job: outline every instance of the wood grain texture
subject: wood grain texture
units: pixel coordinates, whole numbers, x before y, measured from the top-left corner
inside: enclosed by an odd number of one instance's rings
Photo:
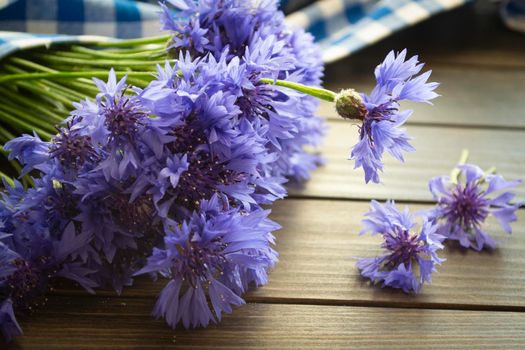
[[[368,199],[394,199],[403,201],[431,201],[431,195],[427,188],[427,183],[432,177],[449,174],[457,162],[462,149],[469,149],[471,155],[469,161],[486,169],[493,166],[507,179],[523,178],[525,174],[525,131],[515,130],[489,130],[476,128],[424,126],[411,125],[407,127],[409,135],[414,138],[412,142],[417,152],[407,154],[405,163],[397,161],[389,155],[385,155],[385,171],[381,178],[382,184],[364,184],[364,175],[361,169],[353,170],[354,162],[347,160],[351,148],[357,141],[358,133],[357,126],[344,121],[338,122],[331,121],[329,125],[328,134],[321,152],[326,160],[326,164],[312,173],[312,179],[300,186],[290,186],[290,192],[292,196],[335,198]],[[520,186],[517,190],[519,198],[525,199],[525,186]]]
[[[6,349],[44,350],[97,349],[124,349],[129,350],[150,349],[369,349],[521,349],[525,341],[525,313],[436,310],[296,305],[250,304],[243,306],[224,318],[220,325],[191,331],[178,330],[172,331],[160,321],[153,321],[149,315],[152,305],[151,300],[116,298],[52,298],[49,307],[24,324],[27,335],[18,339]]]
[[[359,236],[358,232],[362,229],[361,220],[369,208],[369,203],[342,201],[308,200],[295,200],[289,199],[276,204],[271,217],[284,227],[276,233],[280,260],[275,270],[271,272],[269,284],[247,294],[246,299],[252,302],[273,302],[342,305],[373,305],[377,306],[474,309],[515,310],[525,311],[525,300],[522,295],[525,288],[525,257],[523,253],[525,249],[525,211],[518,212],[519,222],[513,225],[514,233],[510,236],[502,231],[495,221],[490,221],[487,229],[502,244],[496,251],[479,253],[462,249],[455,244],[450,244],[439,254],[447,259],[434,276],[432,285],[426,285],[420,295],[408,295],[396,290],[374,287],[361,278],[355,266],[356,258],[374,256],[380,253],[381,237]],[[157,296],[165,281],[153,282],[146,278],[139,278],[133,288],[128,288],[123,295],[127,297],[144,297],[152,300]],[[83,296],[81,289],[66,287],[58,288],[57,294]],[[99,296],[115,296],[113,291],[100,291]],[[430,207],[424,206],[411,206],[412,210],[417,211]]]
[[[447,260],[433,277],[433,284],[425,287],[422,293],[416,296],[408,296],[399,291],[374,287],[361,278],[355,266],[356,258],[374,256],[380,253],[381,237],[359,236],[363,216],[369,209],[369,204],[344,201],[287,200],[279,203],[274,209],[272,217],[284,227],[277,233],[278,241],[277,248],[280,253],[280,263],[272,273],[269,284],[251,293],[250,297],[289,299],[297,298],[300,302],[330,299],[330,303],[364,305],[390,305],[412,307],[440,307],[477,308],[481,309],[495,307],[525,310],[525,300],[522,295],[525,288],[525,277],[522,273],[525,269],[525,240],[524,211],[519,212],[519,221],[513,225],[514,234],[510,236],[504,233],[494,221],[490,221],[487,229],[501,244],[499,249],[491,253],[487,252],[479,253],[462,249],[455,244],[450,244],[441,253]],[[414,212],[430,207],[410,206]]]

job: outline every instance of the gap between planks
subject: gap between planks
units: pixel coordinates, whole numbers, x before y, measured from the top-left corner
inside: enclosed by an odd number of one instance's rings
[[[352,199],[352,200],[393,199],[400,202],[423,203],[432,203],[432,196],[428,189],[428,181],[435,176],[448,175],[457,162],[463,148],[470,149],[469,162],[476,164],[485,169],[495,166],[498,173],[503,175],[507,180],[522,179],[525,173],[525,130],[490,130],[470,128],[442,127],[433,127],[408,125],[408,133],[413,139],[411,143],[417,151],[405,154],[405,163],[394,159],[388,154],[384,155],[385,170],[381,175],[382,184],[364,183],[363,169],[354,169],[354,162],[347,160],[352,146],[357,142],[358,135],[357,126],[346,123],[327,121],[328,129],[324,144],[318,149],[327,163],[312,172],[311,180],[301,184],[290,184],[289,191],[291,197]],[[518,201],[525,199],[525,185],[521,184],[516,190]]]
[[[207,328],[188,331],[180,329],[173,331],[161,321],[154,321],[150,315],[152,301],[123,298],[119,300],[112,299],[62,298],[53,297],[50,301],[50,308],[21,322],[27,334],[18,338],[7,348],[11,350],[22,349],[54,350],[71,349],[73,343],[75,349],[219,349],[251,349],[270,348],[281,349],[328,348],[345,349],[349,347],[363,349],[385,348],[400,349],[418,349],[422,347],[436,349],[496,349],[519,349],[525,341],[525,313],[382,308],[269,304],[249,304],[235,309],[231,315],[225,315],[221,323]]]
[[[401,108],[414,110],[412,116],[408,119],[407,124],[455,126],[460,127],[476,127],[496,129],[525,129],[525,120],[522,112],[523,108],[522,83],[525,79],[525,71],[499,71],[468,69],[461,69],[461,67],[443,67],[438,65],[428,64],[425,69],[432,69],[433,73],[430,80],[441,84],[436,90],[441,96],[433,100],[433,105],[407,102],[401,102]],[[350,87],[368,94],[376,84],[372,72],[376,64],[361,64],[350,61],[344,61],[327,73],[326,81],[331,82],[325,86],[335,91]],[[336,115],[333,104],[324,101],[320,106],[318,114],[332,120],[342,120]]]
[[[312,306],[353,307],[411,309],[438,310],[473,311],[486,312],[525,312],[525,306],[501,305],[467,304],[441,303],[423,303],[413,302],[409,300],[405,302],[400,302],[361,300],[329,299],[296,298],[292,297],[279,297],[255,296],[250,293],[256,289],[253,289],[242,297],[249,304],[299,305]],[[81,286],[66,286],[51,293],[50,296],[54,298],[88,298],[101,299],[107,301],[112,299],[125,303],[125,300],[142,300],[151,302],[156,300],[156,294],[151,296],[127,294],[120,296],[113,291],[102,290],[97,294],[90,295],[80,290]],[[159,292],[163,285],[158,284]],[[428,284],[426,288],[432,288]],[[127,288],[137,288],[134,286]]]
[[[522,293],[525,288],[525,277],[522,272],[525,268],[525,259],[522,253],[525,249],[525,226],[514,225],[514,234],[510,236],[503,232],[494,220],[489,221],[487,228],[500,243],[501,247],[492,253],[467,251],[452,243],[439,255],[448,259],[433,276],[433,284],[424,286],[422,293],[418,295],[407,295],[399,291],[371,286],[367,281],[361,278],[355,266],[356,258],[374,256],[380,252],[381,237],[359,236],[362,216],[370,207],[365,203],[290,199],[276,204],[271,217],[284,227],[276,233],[280,261],[275,269],[271,271],[269,284],[247,293],[246,300],[255,302],[311,304],[320,305],[339,305],[416,308],[439,308],[473,310],[525,311],[525,303]],[[146,278],[138,278],[134,286],[125,290],[123,297],[145,298],[153,301],[166,281],[153,282]],[[79,287],[63,286],[54,292],[63,296],[86,295]],[[116,296],[112,291],[100,291],[99,298]],[[525,220],[525,211],[518,212],[519,220]],[[429,206],[413,206],[414,211],[424,209]]]
[[[427,121],[410,121],[410,118],[405,125],[411,126],[410,125],[426,127],[450,128],[455,129],[477,129],[484,130],[509,131],[520,132],[525,131],[525,126],[517,126],[495,125],[473,124],[461,124],[443,123]],[[352,122],[347,120],[342,119],[340,116],[334,114],[329,116],[325,113],[320,116],[327,119],[330,123],[339,124],[337,123],[348,124],[352,124]],[[331,105],[326,108],[331,108],[334,106]]]
[[[374,199],[366,198],[356,198],[334,197],[313,196],[301,195],[297,195],[291,194],[282,200],[308,200],[331,201],[343,201],[343,202],[347,201],[365,203],[369,203]],[[421,200],[412,200],[406,199],[404,200],[396,200],[395,203],[403,206],[408,205],[430,205],[436,202]],[[518,210],[525,210],[525,205],[524,205],[520,207],[519,206]],[[383,202],[385,200],[377,200]]]

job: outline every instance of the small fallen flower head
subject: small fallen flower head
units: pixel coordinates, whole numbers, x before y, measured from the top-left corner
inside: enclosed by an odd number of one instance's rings
[[[363,221],[364,227],[360,234],[369,232],[373,235],[382,234],[384,241],[381,246],[386,251],[382,255],[370,258],[362,258],[357,262],[357,266],[362,276],[369,279],[374,283],[389,287],[402,289],[406,293],[419,293],[424,282],[431,282],[431,275],[436,269],[436,265],[440,265],[444,260],[437,255],[437,251],[443,248],[442,241],[444,237],[436,233],[438,227],[424,216],[421,225],[416,231],[416,222],[407,207],[403,212],[397,209],[394,202],[389,201],[382,205],[376,201],[372,201],[370,210]]]
[[[491,216],[495,217],[503,229],[510,234],[512,230],[510,223],[518,220],[515,213],[522,203],[510,203],[516,195],[509,191],[519,185],[522,181],[505,181],[502,176],[485,172],[476,165],[464,164],[457,167],[459,171],[455,176],[442,176],[431,179],[429,183],[429,188],[438,205],[431,213],[431,217],[440,224],[439,233],[449,239],[458,241],[464,248],[471,248],[479,251],[486,247],[493,249],[497,246],[496,241],[487,233],[483,227],[487,218]]]

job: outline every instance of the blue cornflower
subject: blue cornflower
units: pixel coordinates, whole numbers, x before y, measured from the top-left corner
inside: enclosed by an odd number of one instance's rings
[[[437,233],[438,226],[431,221],[424,217],[420,228],[415,231],[416,222],[407,207],[403,212],[398,210],[393,202],[387,202],[383,205],[372,200],[370,210],[363,221],[364,227],[360,234],[369,232],[373,235],[380,234],[385,238],[382,246],[385,250],[384,254],[377,257],[360,259],[356,264],[362,276],[369,279],[374,283],[378,283],[384,286],[402,289],[405,293],[414,292],[419,292],[424,282],[431,282],[431,275],[436,269],[436,265],[440,264],[445,260],[438,257],[437,251],[443,248],[441,241],[445,238]]]
[[[93,78],[93,80],[100,92],[98,93],[96,98],[99,103],[103,101],[107,101],[106,103],[113,105],[115,104],[121,94],[121,92],[126,86],[126,77],[118,81],[115,72],[113,68],[111,68],[108,76],[108,80],[109,81],[105,82],[97,78]]]
[[[168,179],[172,187],[176,188],[178,184],[180,177],[182,173],[188,170],[189,164],[187,160],[187,155],[185,154],[179,157],[175,155],[168,157],[166,164],[166,167],[161,170],[159,174],[159,179]]]
[[[9,160],[18,159],[24,166],[21,172],[21,177],[34,169],[37,169],[41,171],[47,171],[48,168],[45,164],[50,157],[49,152],[49,143],[41,140],[35,132],[33,136],[25,134],[8,142],[4,145],[4,149],[10,152],[9,156]]]
[[[416,55],[406,60],[406,49],[397,54],[390,52],[382,63],[376,67],[375,72],[377,84],[370,95],[359,94],[353,90],[344,90],[336,96],[336,109],[343,118],[357,119],[362,121],[358,143],[352,147],[350,159],[355,160],[355,168],[362,167],[365,173],[365,181],[379,182],[379,173],[383,168],[382,157],[385,150],[400,161],[404,161],[402,152],[415,151],[409,142],[410,138],[404,129],[400,128],[410,116],[412,112],[411,110],[401,111],[399,102],[405,100],[430,103],[429,101],[438,96],[434,91],[438,84],[427,82],[431,71],[418,75],[423,68],[423,64],[419,62]]]
[[[116,72],[111,68],[108,77],[108,81],[104,82],[98,79],[93,79],[100,91],[97,95],[95,104],[88,101],[75,105],[76,109],[68,120],[72,125],[69,132],[76,132],[76,143],[82,135],[88,140],[89,147],[93,148],[92,152],[102,153],[106,155],[98,165],[99,169],[102,169],[107,179],[111,178],[122,180],[139,167],[141,161],[139,148],[141,139],[137,136],[147,127],[150,119],[144,111],[142,106],[135,95],[126,95],[126,76],[117,81]]]
[[[89,242],[90,236],[86,234],[77,234],[74,223],[70,223],[64,226],[52,222],[51,215],[47,215],[46,205],[42,205],[42,201],[48,188],[44,186],[40,187],[42,180],[37,178],[35,182],[36,189],[29,190],[22,195],[23,187],[16,180],[14,187],[7,186],[7,191],[3,193],[0,202],[0,329],[7,341],[22,333],[15,316],[33,309],[40,304],[44,295],[48,291],[50,279],[61,277],[75,281],[90,291],[97,285],[89,277],[93,271],[84,268],[78,259],[78,255]],[[39,199],[37,204],[33,198]]]
[[[458,241],[463,247],[472,248],[479,251],[486,247],[494,249],[497,245],[496,241],[483,229],[483,225],[489,216],[495,217],[503,229],[510,234],[512,231],[510,223],[517,220],[515,212],[521,206],[523,202],[511,203],[516,195],[509,190],[519,185],[522,181],[505,181],[502,176],[483,172],[478,166],[469,164],[458,165],[459,174],[456,179],[446,176],[436,177],[430,180],[429,188],[437,204],[430,214],[439,224],[439,233],[449,239]]]
[[[79,129],[75,129],[74,124],[81,118],[72,118],[64,127],[59,129],[59,133],[53,137],[52,141],[50,144],[49,157],[58,159],[63,168],[77,170],[88,162],[94,162],[98,157],[98,156],[93,146],[89,135],[81,135]]]
[[[239,295],[245,291],[249,283],[254,282],[258,285],[266,282],[267,270],[275,265],[278,256],[271,246],[274,240],[271,231],[280,228],[266,217],[269,212],[264,210],[244,211],[234,208],[230,208],[225,197],[216,194],[208,201],[203,201],[199,209],[192,214],[190,218],[178,224],[167,220],[165,227],[164,248],[155,248],[145,267],[136,274],[159,273],[170,280],[159,296],[154,311],[155,316],[164,317],[170,326],[175,327],[180,321],[186,328],[204,326],[221,319],[222,312],[232,312],[232,306],[244,305],[244,301]]]
[[[23,334],[22,330],[16,319],[11,300],[7,299],[8,300],[0,300],[0,330],[4,338],[8,342],[10,342],[12,338]]]
[[[135,96],[125,94],[127,87],[127,75],[117,81],[117,77],[113,68],[109,71],[107,83],[94,77],[93,80],[100,91],[96,97],[96,104],[88,100],[73,104],[76,107],[68,121],[71,125],[70,130],[77,131],[79,135],[86,135],[90,137],[90,141],[95,148],[106,147],[109,143],[113,152],[125,153],[124,148],[131,145],[135,146],[137,134],[147,122],[148,118],[145,112],[143,112],[139,103]]]
[[[82,231],[93,236],[90,244],[85,247],[86,267],[97,272],[93,279],[101,286],[112,286],[118,293],[122,292],[124,286],[132,285],[132,274],[143,266],[145,256],[149,255],[153,246],[158,243],[161,227],[153,201],[150,195],[144,193],[136,195],[132,200],[128,189],[131,182],[121,182],[110,179],[108,182],[103,174],[93,172],[88,176],[84,176],[75,182],[76,189],[75,194],[81,198],[78,202],[79,213],[75,218],[81,227]]]
[[[16,319],[11,299],[7,298],[6,300],[3,294],[0,298],[0,328],[5,340],[9,342],[14,337],[22,334],[22,331]],[[10,276],[16,272],[17,268],[13,262],[20,257],[16,252],[11,250],[4,244],[0,242],[0,291],[7,289],[7,283],[9,282]],[[0,239],[9,237],[11,235],[0,234]]]

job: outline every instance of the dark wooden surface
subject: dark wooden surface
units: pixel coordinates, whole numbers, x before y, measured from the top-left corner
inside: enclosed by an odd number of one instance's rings
[[[408,48],[411,53],[418,53],[442,84],[434,106],[415,106],[415,114],[407,126],[417,152],[407,156],[404,164],[388,159],[382,185],[364,185],[362,171],[354,171],[352,163],[345,160],[356,137],[356,127],[337,120],[330,106],[322,105],[321,112],[330,119],[327,139],[323,151],[328,164],[314,173],[311,182],[291,188],[291,198],[274,205],[272,217],[284,227],[276,234],[280,262],[270,276],[270,284],[246,294],[247,304],[224,318],[223,322],[207,329],[187,331],[170,329],[161,321],[152,320],[150,313],[161,285],[142,278],[120,298],[107,290],[90,297],[76,288],[61,287],[51,296],[48,306],[21,323],[26,333],[7,348],[12,349],[249,349],[262,348],[285,349],[329,348],[452,349],[525,349],[525,210],[520,210],[513,235],[507,235],[492,221],[489,228],[501,243],[500,248],[492,253],[465,251],[452,244],[442,254],[448,259],[419,296],[408,296],[397,291],[372,287],[360,277],[355,267],[356,257],[373,255],[379,250],[378,237],[359,237],[360,221],[371,199],[394,199],[417,210],[429,207],[431,198],[426,183],[431,177],[446,174],[455,163],[462,148],[470,148],[472,161],[484,167],[494,166],[508,178],[524,178],[525,171],[525,36],[507,31],[499,21],[494,3],[481,2],[439,16],[390,38],[347,59],[327,67],[327,86],[337,89],[350,86],[367,91],[373,86],[372,69],[390,49]],[[518,190],[519,199],[525,199],[525,185]]]

